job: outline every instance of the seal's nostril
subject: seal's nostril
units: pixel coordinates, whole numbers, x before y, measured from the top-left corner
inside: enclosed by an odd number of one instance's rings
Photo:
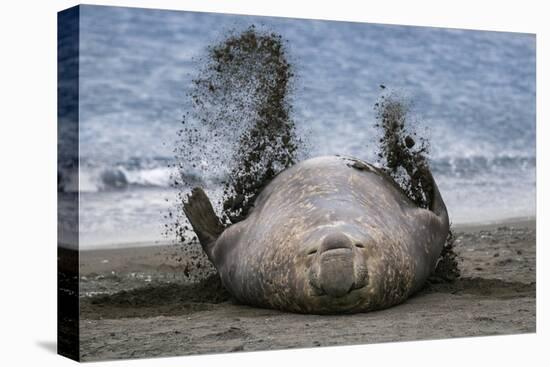
[[[355,247],[360,248],[364,248],[365,246],[364,245],[360,243],[357,243],[356,242]]]
[[[335,249],[339,249],[343,248],[352,249],[352,244],[349,238],[344,234],[340,232],[336,232],[327,235],[323,240],[321,246],[320,251],[323,252]]]
[[[313,249],[311,250],[306,254],[309,255],[313,255],[317,253],[317,249]]]

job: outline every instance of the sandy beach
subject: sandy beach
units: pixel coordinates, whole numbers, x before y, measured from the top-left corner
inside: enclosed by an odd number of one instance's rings
[[[82,251],[80,255],[80,326],[81,360],[86,361],[112,359],[227,352],[358,344],[456,337],[533,333],[536,327],[536,271],[535,220],[529,218],[498,223],[455,226],[456,250],[462,275],[453,283],[428,283],[423,290],[402,304],[385,310],[361,314],[334,316],[302,315],[249,307],[234,303],[218,281],[215,273],[198,246],[184,249],[176,245],[136,246],[107,250]]]

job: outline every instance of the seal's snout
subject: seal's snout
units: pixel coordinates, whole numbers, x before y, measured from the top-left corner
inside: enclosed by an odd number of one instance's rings
[[[354,255],[352,249],[352,242],[346,235],[340,232],[336,232],[328,235],[323,239],[319,249],[320,254],[319,273],[319,278],[320,288],[328,295],[332,297],[341,297],[350,292],[353,286],[355,280],[354,267]]]
[[[361,249],[365,247],[361,244],[354,244],[350,238],[343,232],[334,232],[325,236],[316,250],[310,253],[317,254],[309,272],[309,281],[316,295],[326,295],[333,298],[337,298],[342,297],[354,290],[364,287],[367,282],[367,275],[364,254]]]
[[[355,277],[354,272],[353,256],[352,252],[347,249],[342,249],[340,250],[334,250],[323,254],[320,259],[320,275],[319,279],[321,289],[328,295],[332,297],[341,297],[350,292],[353,286]]]

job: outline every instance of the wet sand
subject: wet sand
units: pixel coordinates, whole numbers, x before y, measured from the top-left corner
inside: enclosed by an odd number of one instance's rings
[[[361,314],[334,316],[302,315],[256,308],[235,304],[218,281],[213,268],[197,246],[183,251],[178,245],[144,246],[107,250],[82,251],[80,257],[80,325],[81,359],[85,361],[112,359],[309,347],[489,335],[499,335],[535,332],[536,319],[535,220],[525,219],[489,224],[456,227],[456,247],[462,277],[453,283],[430,283],[420,292],[402,304],[385,310]]]

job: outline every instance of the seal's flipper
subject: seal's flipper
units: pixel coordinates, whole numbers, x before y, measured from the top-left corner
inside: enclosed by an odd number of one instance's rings
[[[427,173],[427,177],[429,184],[428,190],[429,202],[429,210],[433,212],[444,224],[444,226],[449,227],[449,221],[447,209],[441,196],[440,192],[433,176],[430,170],[428,168]]]
[[[211,248],[216,240],[225,229],[216,214],[208,197],[202,188],[197,187],[192,190],[191,194],[187,196],[187,200],[183,204],[183,209],[201,244],[210,259],[211,253]]]

